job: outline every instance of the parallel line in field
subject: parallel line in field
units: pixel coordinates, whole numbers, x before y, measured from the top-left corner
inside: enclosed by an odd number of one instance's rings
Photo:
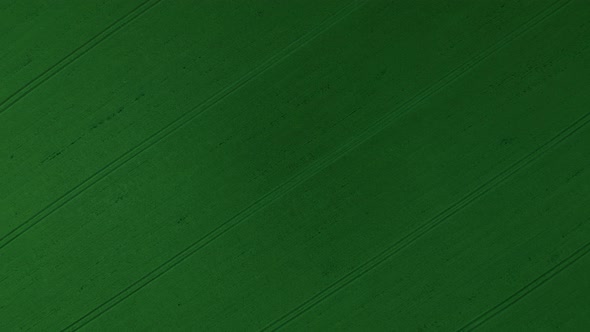
[[[65,193],[9,232],[0,239],[0,251],[17,238],[94,185],[142,153],[187,124],[231,94],[281,61],[342,19],[365,2],[364,0],[350,3],[326,20],[316,28],[299,38],[230,85],[222,89],[200,104],[184,113],[170,123],[131,148],[121,155],[85,179],[80,183]]]
[[[209,233],[194,244],[182,251],[178,253],[170,259],[109,299],[63,329],[62,331],[73,331],[78,330],[118,304],[173,267],[181,262],[193,253],[196,246],[200,243],[202,245],[195,250],[204,246],[223,234],[230,228],[223,230],[224,225],[230,224],[227,222]],[[366,1],[355,1],[350,3],[320,25],[310,32],[301,37],[280,52],[273,56],[260,66],[245,76],[237,82],[220,93],[221,98],[215,100],[203,108],[203,111],[209,108],[240,87],[278,63],[332,27],[366,3]],[[203,112],[200,112],[187,120],[188,122]],[[184,124],[180,124],[176,129],[180,128]],[[264,197],[257,200],[262,201]],[[247,211],[248,207],[242,211]],[[243,213],[239,213],[235,218]]]
[[[567,257],[516,292],[506,299],[482,314],[478,316],[459,330],[460,331],[472,331],[499,314],[506,310],[526,296],[549,281],[563,271],[590,252],[590,243],[587,243]]]
[[[68,54],[63,58],[27,83],[0,103],[0,115],[37,88],[60,72],[114,34],[130,24],[132,22],[157,4],[163,0],[147,0],[136,7],[128,13],[114,22],[103,30],[91,38],[83,44]]]
[[[361,270],[368,264],[384,254],[386,256],[384,260],[413,242],[442,221],[440,218],[450,211],[457,208],[461,209],[469,198],[476,194],[479,198],[478,190],[490,183],[488,182],[465,196],[465,197],[442,212],[430,221],[420,226],[402,239],[342,278],[318,293],[297,307],[273,322],[272,322],[262,330],[277,329],[283,326],[314,306],[333,293],[330,290],[334,288],[340,289],[339,284],[342,283],[348,284],[360,276],[354,277],[353,280],[346,281]],[[527,32],[564,7],[571,1],[567,0],[565,1],[557,1],[549,6],[499,42],[470,61],[464,66],[462,71],[453,71],[444,82],[440,82],[439,86],[434,88],[430,94],[420,98],[416,101],[410,102],[408,108],[401,112],[400,111],[388,115],[389,119],[377,124],[378,128],[373,131],[376,134],[384,127],[383,122],[387,123],[404,114],[411,109],[415,105],[454,81],[488,57],[496,52],[513,40]],[[583,120],[581,119],[569,126],[552,139],[536,150],[511,166],[512,167],[534,154],[539,153],[539,149],[541,149],[557,139],[563,134],[578,124]],[[490,182],[502,176],[507,172],[514,172],[519,169],[514,169],[508,168],[493,178]],[[353,146],[355,147],[366,140],[366,139]],[[375,135],[368,135],[367,139]],[[323,296],[326,292],[330,295]],[[360,275],[368,272],[371,268]],[[588,114],[583,117],[585,120]]]
[[[276,330],[284,326],[317,305],[374,269],[391,257],[408,247],[448,219],[507,180],[514,174],[537,160],[547,152],[590,123],[590,113],[587,113],[544,144],[510,166],[446,209],[399,240],[346,275],[322,290],[287,314],[265,327],[263,330]]]
[[[547,17],[566,5],[569,1],[563,2],[557,1],[517,29],[486,50],[476,56],[450,73],[433,86],[425,90],[410,101],[393,112],[402,114],[395,116],[387,116],[383,118],[350,143],[342,147],[326,157],[313,164],[273,190],[233,217],[205,236],[183,250],[105,302],[66,328],[66,330],[77,329],[85,325],[141,289],[183,261],[191,255],[216,239],[232,228],[289,191],[295,187],[334,162],[346,153],[375,135],[396,118],[409,110],[418,103],[453,82],[463,74],[513,40],[541,22]],[[90,317],[83,322],[86,317]]]

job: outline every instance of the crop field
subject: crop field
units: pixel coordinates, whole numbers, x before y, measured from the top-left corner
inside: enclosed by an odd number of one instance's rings
[[[590,3],[586,0],[72,0],[6,0],[0,2],[0,331],[577,331],[590,331]]]

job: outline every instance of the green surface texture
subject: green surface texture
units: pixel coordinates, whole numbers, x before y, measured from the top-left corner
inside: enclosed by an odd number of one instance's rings
[[[590,0],[123,0],[0,1],[0,331],[590,331]]]

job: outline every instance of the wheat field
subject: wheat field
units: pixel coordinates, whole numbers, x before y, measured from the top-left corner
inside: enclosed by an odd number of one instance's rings
[[[590,323],[590,2],[583,0],[199,0],[55,0],[5,0],[0,3],[0,331],[458,331],[589,331]]]

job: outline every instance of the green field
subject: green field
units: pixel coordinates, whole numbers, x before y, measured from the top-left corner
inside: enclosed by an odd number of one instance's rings
[[[590,14],[589,0],[200,0],[56,0],[6,0],[0,7],[0,331],[343,331],[590,331]]]

